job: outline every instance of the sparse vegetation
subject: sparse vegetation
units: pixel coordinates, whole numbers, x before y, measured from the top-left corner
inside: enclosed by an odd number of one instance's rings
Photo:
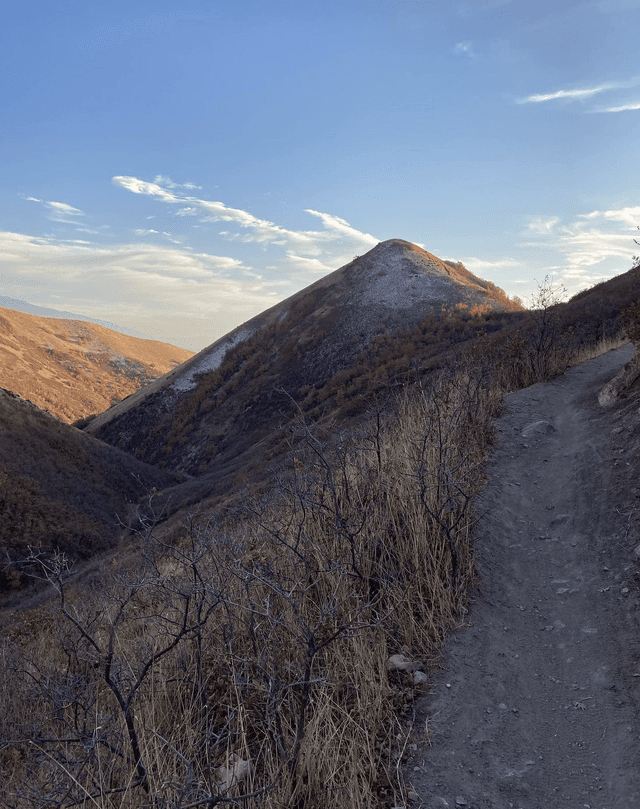
[[[269,501],[257,501],[223,527],[196,516],[173,539],[163,538],[151,519],[143,529],[144,564],[134,572],[107,578],[101,591],[77,597],[64,555],[33,555],[31,561],[58,594],[56,604],[32,617],[48,631],[12,632],[5,644],[2,769],[5,801],[18,808],[46,802],[49,806],[214,806],[245,795],[245,806],[319,806],[329,797],[335,807],[389,806],[403,788],[393,775],[403,750],[396,737],[414,690],[410,673],[388,674],[388,655],[401,652],[427,666],[436,659],[443,634],[464,620],[465,592],[474,572],[469,536],[474,520],[470,500],[482,483],[482,460],[492,432],[493,393],[465,374],[456,374],[404,397],[398,409],[377,409],[359,435],[318,434],[301,418],[295,432],[296,456]],[[243,761],[243,779],[226,776]]]
[[[5,567],[8,587],[18,573],[44,580],[56,598],[5,621],[0,694],[0,802],[14,809],[92,807],[103,809],[191,809],[224,805],[288,809],[393,807],[406,799],[399,769],[409,730],[405,721],[418,688],[410,671],[389,671],[389,656],[400,653],[427,670],[436,664],[444,635],[465,621],[467,590],[475,575],[470,535],[476,518],[474,499],[484,483],[483,463],[493,437],[492,421],[506,392],[558,374],[571,364],[636,334],[637,304],[622,312],[640,293],[640,275],[632,273],[612,284],[612,297],[583,293],[562,307],[547,299],[531,313],[479,311],[465,305],[427,314],[416,327],[390,332],[385,328],[363,349],[356,333],[349,336],[349,357],[335,373],[313,376],[322,343],[335,311],[300,340],[295,317],[311,315],[319,300],[273,331],[257,334],[230,350],[219,368],[198,378],[195,389],[155,423],[142,443],[134,422],[114,425],[113,443],[138,440],[137,453],[173,469],[182,462],[201,477],[201,490],[188,489],[197,507],[164,522],[169,511],[162,492],[149,493],[120,560],[83,581],[75,577],[71,559],[83,556],[62,532],[21,551],[24,565]],[[40,431],[46,440],[36,459],[21,450],[10,453],[31,467],[55,463],[57,486],[77,459],[96,467],[96,490],[117,467],[89,451],[83,435],[63,425],[52,432],[21,408],[20,441]],[[6,464],[4,504],[38,501],[32,471]],[[47,529],[50,502],[24,516]],[[238,506],[222,511],[218,493],[231,484]],[[25,522],[7,510],[16,531],[35,536]],[[268,457],[273,466],[271,484],[264,486]],[[218,485],[209,507],[203,498]]]

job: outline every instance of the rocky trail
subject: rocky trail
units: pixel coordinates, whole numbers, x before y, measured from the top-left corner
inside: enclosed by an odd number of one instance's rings
[[[640,806],[640,638],[638,558],[633,553],[640,540],[640,411],[630,398],[603,409],[597,402],[598,392],[632,354],[630,346],[570,369],[561,379],[532,386],[507,397],[504,415],[497,422],[499,437],[487,470],[489,480],[480,499],[476,540],[480,585],[471,601],[467,626],[449,638],[442,665],[431,690],[417,701],[412,756],[404,773],[417,807],[463,807],[470,809],[633,809]]]

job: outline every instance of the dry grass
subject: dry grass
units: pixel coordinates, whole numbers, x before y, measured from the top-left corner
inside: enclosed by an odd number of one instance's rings
[[[401,652],[425,669],[436,660],[444,633],[463,622],[465,591],[475,572],[469,538],[473,522],[472,498],[482,485],[482,462],[491,436],[496,397],[470,376],[460,372],[438,382],[430,391],[413,391],[394,409],[374,408],[360,434],[337,437],[335,428],[323,436],[300,419],[292,439],[296,456],[268,502],[252,502],[237,520],[221,528],[202,515],[193,518],[175,542],[165,542],[150,521],[144,536],[146,562],[134,575],[106,580],[103,591],[74,596],[62,557],[40,558],[42,574],[58,591],[56,608],[36,613],[4,643],[1,699],[1,799],[10,807],[191,807],[241,803],[248,807],[311,807],[328,805],[358,809],[395,805],[403,796],[398,777],[404,715],[415,693],[411,673],[387,671],[388,656]]]

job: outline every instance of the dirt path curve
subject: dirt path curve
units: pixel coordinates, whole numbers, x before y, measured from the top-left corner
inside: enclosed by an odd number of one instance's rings
[[[512,394],[497,425],[500,436],[487,472],[490,478],[479,503],[481,518],[476,538],[481,584],[467,616],[470,626],[454,634],[447,645],[443,667],[430,694],[418,700],[416,729],[428,727],[433,736],[431,746],[419,744],[406,770],[406,778],[420,798],[412,806],[478,809],[583,809],[633,809],[640,806],[640,722],[635,710],[640,691],[640,634],[633,536],[629,535],[628,491],[639,482],[631,479],[633,466],[624,461],[626,429],[612,412],[604,413],[597,403],[597,391],[633,353],[628,347],[571,369],[563,378]]]

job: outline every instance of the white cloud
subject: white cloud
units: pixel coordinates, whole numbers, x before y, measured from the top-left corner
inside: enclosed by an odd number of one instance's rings
[[[532,103],[538,103],[560,99],[585,99],[610,89],[610,85],[603,85],[592,88],[588,88],[568,90],[559,90],[551,93],[541,94],[534,94],[518,100],[517,103],[521,104]]]
[[[553,217],[547,218],[539,217],[529,222],[528,229],[539,234],[551,234],[560,220],[559,217]]]
[[[631,266],[631,259],[634,252],[633,233],[640,222],[640,206],[603,211],[597,210],[578,215],[571,224],[560,224],[557,217],[533,220],[529,225],[529,235],[540,237],[537,241],[527,242],[522,246],[535,247],[550,251],[563,260],[558,264],[554,261],[554,276],[568,287],[569,291],[574,292],[625,271]],[[545,222],[553,222],[553,226],[547,230],[539,225]]]
[[[296,268],[305,270],[313,273],[326,274],[337,267],[330,267],[316,258],[309,258],[297,255],[289,251],[287,253],[287,258],[290,264]]]
[[[611,107],[602,109],[597,111],[603,112],[612,113],[627,111],[640,110],[640,103],[634,103],[632,104],[627,104],[619,106]]]
[[[635,87],[640,83],[640,77],[636,76],[626,80],[611,82],[605,82],[589,87],[566,89],[562,89],[547,93],[533,94],[517,100],[517,104],[542,103],[559,100],[572,101],[586,101],[602,93]],[[593,112],[618,112],[629,110],[640,109],[640,104],[633,103],[589,110]]]
[[[245,232],[220,231],[229,239],[238,239],[246,243],[252,243],[277,245],[310,255],[320,255],[327,246],[338,241],[347,239],[355,245],[373,247],[380,241],[372,235],[353,228],[346,220],[331,214],[306,209],[307,213],[320,218],[326,230],[321,231],[301,230],[288,229],[268,220],[261,219],[246,211],[230,207],[219,201],[207,200],[181,193],[176,193],[163,187],[157,182],[150,183],[131,176],[114,176],[113,183],[134,193],[148,195],[170,204],[178,204],[182,206],[174,212],[181,217],[197,217],[199,222],[222,222],[235,224]]]
[[[454,47],[453,52],[457,55],[466,56],[469,58],[473,58],[475,55],[473,49],[473,43],[470,41],[463,41],[457,43]]]
[[[479,273],[487,271],[509,269],[520,266],[520,262],[508,257],[495,260],[487,260],[474,257],[467,257],[462,259],[462,262],[465,267],[475,273]]]
[[[47,210],[47,216],[50,220],[63,223],[68,223],[77,224],[77,217],[85,216],[84,212],[77,208],[66,203],[55,201],[46,201],[33,197],[26,197],[26,200],[37,202],[45,206]]]
[[[332,231],[362,244],[371,248],[375,246],[380,240],[370,234],[359,231],[355,229],[345,220],[339,217],[329,214],[323,213],[310,209],[305,209],[306,212],[320,218],[327,231]]]
[[[189,182],[180,184],[174,182],[168,177],[158,174],[154,179],[154,183],[160,185],[164,186],[168,188],[180,188],[195,189],[200,190],[202,187]]]
[[[631,229],[635,229],[640,223],[640,205],[633,207],[627,207],[616,210],[600,211],[598,210],[585,214],[578,215],[582,219],[594,219],[603,218],[610,221],[617,221],[627,223]]]

